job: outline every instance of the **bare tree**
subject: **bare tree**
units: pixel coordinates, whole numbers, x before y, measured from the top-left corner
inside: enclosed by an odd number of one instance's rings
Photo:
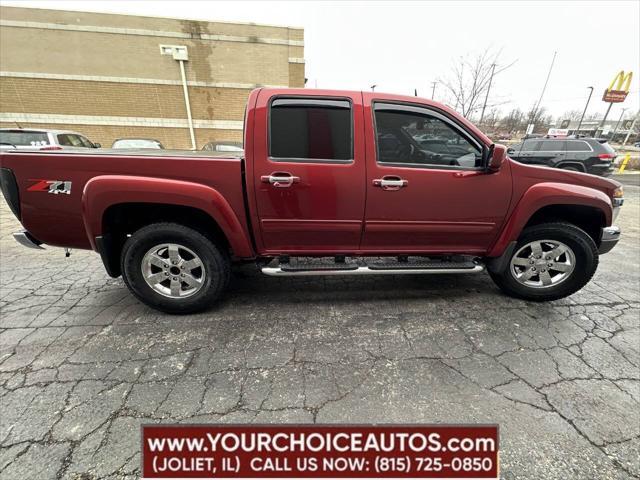
[[[582,114],[583,113],[579,110],[570,110],[565,112],[558,118],[561,120],[579,120]]]
[[[449,77],[439,79],[440,83],[444,86],[446,91],[455,107],[463,116],[468,118],[483,107],[483,103],[487,102],[487,107],[492,108],[502,103],[489,102],[488,94],[492,80],[495,76],[513,65],[515,61],[505,65],[500,64],[500,51],[495,52],[487,48],[483,53],[472,56],[460,57],[453,66],[452,71]]]
[[[525,128],[524,124],[525,118],[525,114],[518,108],[514,108],[502,119],[501,124],[504,129],[510,133],[517,132]]]
[[[528,112],[526,117],[529,123],[535,124],[534,133],[544,133],[549,127],[552,123],[552,116],[548,114],[545,107],[539,107],[536,111],[535,106]]]

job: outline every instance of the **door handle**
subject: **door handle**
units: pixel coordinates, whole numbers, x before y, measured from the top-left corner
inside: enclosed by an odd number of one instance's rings
[[[408,180],[404,179],[394,176],[386,176],[380,179],[373,179],[373,185],[381,188],[384,190],[398,190],[408,185]]]
[[[264,183],[268,183],[275,187],[281,188],[288,187],[295,183],[300,183],[300,177],[294,176],[287,172],[275,172],[269,175],[265,175],[261,176],[261,181]]]
[[[463,178],[477,176],[484,174],[486,172],[478,171],[458,171],[452,175],[456,178]]]

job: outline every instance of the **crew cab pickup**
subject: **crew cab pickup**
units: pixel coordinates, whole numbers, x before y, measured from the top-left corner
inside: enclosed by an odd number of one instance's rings
[[[19,243],[40,249],[42,244],[98,251],[109,275],[122,278],[135,297],[155,308],[172,313],[197,312],[213,304],[227,287],[233,263],[254,262],[263,273],[274,276],[479,273],[485,270],[506,294],[539,301],[562,298],[582,288],[594,275],[600,254],[608,252],[619,240],[620,230],[612,224],[624,199],[620,183],[588,174],[527,165],[510,160],[503,145],[495,145],[481,131],[450,108],[431,100],[372,92],[262,88],[249,94],[244,127],[244,153],[215,156],[214,152],[93,151],[89,153],[45,151],[3,151],[0,156],[2,190],[10,207],[26,230],[14,234]]]

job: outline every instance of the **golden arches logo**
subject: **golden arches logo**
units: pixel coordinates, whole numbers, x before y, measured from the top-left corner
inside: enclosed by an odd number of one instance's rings
[[[624,101],[630,90],[632,77],[632,72],[630,71],[626,73],[624,71],[620,71],[614,78],[610,85],[605,91],[603,97],[603,101],[613,103],[619,103]]]

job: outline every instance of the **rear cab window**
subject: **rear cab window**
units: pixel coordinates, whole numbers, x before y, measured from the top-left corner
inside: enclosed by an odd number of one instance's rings
[[[269,116],[269,156],[272,161],[349,163],[353,161],[353,141],[352,106],[350,101],[345,99],[281,98],[276,97],[271,102]]]
[[[49,140],[47,132],[37,132],[25,130],[12,130],[10,131],[0,131],[0,144],[17,146],[36,147],[40,147],[49,145]]]

